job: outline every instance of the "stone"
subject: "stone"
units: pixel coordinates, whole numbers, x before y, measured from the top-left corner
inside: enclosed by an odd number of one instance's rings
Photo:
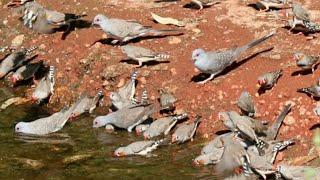
[[[11,45],[13,47],[17,47],[21,46],[24,40],[24,35],[22,34],[17,36],[12,40]]]

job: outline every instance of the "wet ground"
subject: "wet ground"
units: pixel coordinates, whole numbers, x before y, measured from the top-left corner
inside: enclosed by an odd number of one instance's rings
[[[112,156],[113,151],[120,146],[126,145],[134,141],[143,139],[142,137],[125,131],[117,131],[113,133],[106,132],[104,128],[96,129],[91,128],[93,117],[87,116],[83,116],[71,123],[68,123],[63,130],[46,137],[36,137],[19,135],[14,133],[14,125],[20,121],[31,121],[49,114],[44,107],[28,104],[30,105],[11,106],[0,113],[0,179],[64,179],[85,177],[92,179],[118,178],[125,179],[209,179],[216,179],[212,167],[199,168],[192,165],[192,160],[199,153],[204,141],[199,139],[179,146],[173,145],[163,146],[156,150],[149,157],[135,157],[117,158]]]

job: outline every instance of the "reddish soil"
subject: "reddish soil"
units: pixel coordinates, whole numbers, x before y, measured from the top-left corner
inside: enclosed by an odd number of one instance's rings
[[[123,0],[117,1],[93,0],[69,1],[71,0],[51,1],[39,0],[38,2],[48,8],[64,12],[81,14],[85,12],[88,16],[83,19],[91,21],[96,14],[103,13],[110,17],[129,19],[134,19],[146,25],[161,29],[177,27],[158,24],[152,22],[150,12],[166,17],[172,17],[178,19],[190,19],[197,23],[195,27],[182,28],[185,34],[181,36],[149,39],[131,43],[158,51],[167,52],[171,55],[170,63],[163,63],[156,65],[144,66],[139,69],[139,78],[138,93],[145,86],[154,102],[158,96],[158,89],[166,87],[172,91],[179,98],[178,109],[188,111],[193,118],[197,113],[203,116],[198,132],[205,137],[211,137],[216,131],[224,129],[223,124],[216,119],[219,111],[234,110],[239,111],[235,103],[242,91],[246,90],[253,95],[259,114],[259,119],[274,120],[287,101],[292,101],[294,105],[290,114],[296,121],[292,124],[282,126],[280,133],[280,139],[294,137],[298,139],[297,145],[289,150],[296,156],[306,155],[310,148],[311,139],[313,132],[308,129],[320,122],[318,117],[314,114],[312,109],[316,106],[316,101],[304,94],[295,92],[297,88],[308,86],[316,82],[320,73],[317,69],[314,74],[310,74],[293,76],[292,73],[299,70],[292,59],[292,54],[298,50],[310,54],[316,54],[320,46],[319,34],[315,34],[316,38],[308,41],[304,35],[296,35],[283,28],[284,22],[273,18],[274,12],[260,12],[242,2],[229,0],[220,4],[205,9],[199,13],[194,9],[182,8],[187,1],[172,3],[162,8],[155,8],[153,3],[146,3],[142,0]],[[78,29],[70,34],[65,40],[61,40],[62,33],[44,35],[35,33],[25,27],[14,17],[9,9],[2,7],[1,28],[1,45],[10,45],[13,38],[20,34],[25,34],[23,46],[39,46],[40,59],[57,68],[56,92],[53,98],[52,108],[57,109],[63,105],[72,103],[82,93],[86,91],[93,95],[104,83],[105,86],[105,105],[109,103],[108,94],[111,90],[115,90],[119,82],[127,79],[135,66],[120,61],[126,57],[121,52],[119,47],[98,43],[91,47],[92,43],[106,36],[97,28],[88,28]],[[266,42],[243,55],[239,60],[245,59],[258,52],[274,47],[273,49],[252,57],[237,67],[231,68],[225,73],[204,85],[198,85],[190,79],[199,74],[191,60],[191,52],[198,47],[207,50],[214,50],[232,47],[236,45],[242,45],[277,28],[277,35]],[[284,74],[273,89],[260,96],[256,96],[257,90],[256,84],[258,76],[265,72],[281,68],[284,70]],[[320,1],[313,1],[309,0],[303,3],[315,15],[320,14]],[[102,78],[108,68],[117,72],[108,74],[113,77],[114,81]],[[3,20],[8,20],[8,25],[3,25]],[[176,38],[182,41],[172,44]]]

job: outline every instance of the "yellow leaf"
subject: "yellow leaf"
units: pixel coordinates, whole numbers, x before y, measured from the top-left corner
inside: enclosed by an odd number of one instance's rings
[[[185,23],[176,19],[175,19],[168,17],[162,17],[153,13],[151,13],[153,19],[157,22],[161,24],[170,25],[175,25],[181,27],[185,26]]]

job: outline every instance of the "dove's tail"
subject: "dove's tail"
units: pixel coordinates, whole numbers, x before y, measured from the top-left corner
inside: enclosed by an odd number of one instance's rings
[[[32,53],[32,52],[38,48],[39,47],[33,46],[32,47],[25,50],[26,55],[28,55]]]
[[[265,154],[265,150],[264,149],[269,147],[269,144],[266,142],[260,139],[257,139],[257,140],[256,144],[255,144],[258,150],[260,156],[263,156]]]
[[[50,66],[49,68],[48,77],[50,81],[50,82],[54,84],[55,79],[54,75],[55,77],[55,67],[54,66]]]
[[[156,55],[155,58],[158,59],[169,59],[170,57],[170,55],[162,53],[160,53]]]
[[[144,89],[141,96],[141,104],[143,105],[147,105],[148,103],[148,94],[146,89]]]
[[[148,34],[154,36],[159,36],[174,35],[181,35],[184,33],[180,30],[175,29],[169,30],[161,30],[149,29]]]
[[[315,23],[313,23],[309,21],[303,21],[304,24],[308,30],[312,32],[316,32],[320,31],[320,25]]]
[[[297,92],[311,94],[312,93],[309,88],[301,88],[297,89]]]
[[[138,71],[134,70],[136,71],[132,71],[134,72],[130,75],[132,76],[130,77],[132,82],[135,83],[136,79],[137,79]]]
[[[272,150],[273,152],[277,152],[282,150],[289,146],[290,145],[294,144],[294,140],[292,139],[284,141],[283,141],[276,144],[275,145]]]
[[[251,48],[265,41],[274,35],[275,35],[275,32],[273,32],[261,38],[255,40],[247,44],[239,49],[240,53],[241,52],[247,51],[246,50]]]
[[[286,105],[280,114],[277,118],[273,125],[268,128],[267,136],[269,140],[275,140],[278,134],[280,128],[284,119],[291,109],[291,104],[287,104],[289,105]]]

